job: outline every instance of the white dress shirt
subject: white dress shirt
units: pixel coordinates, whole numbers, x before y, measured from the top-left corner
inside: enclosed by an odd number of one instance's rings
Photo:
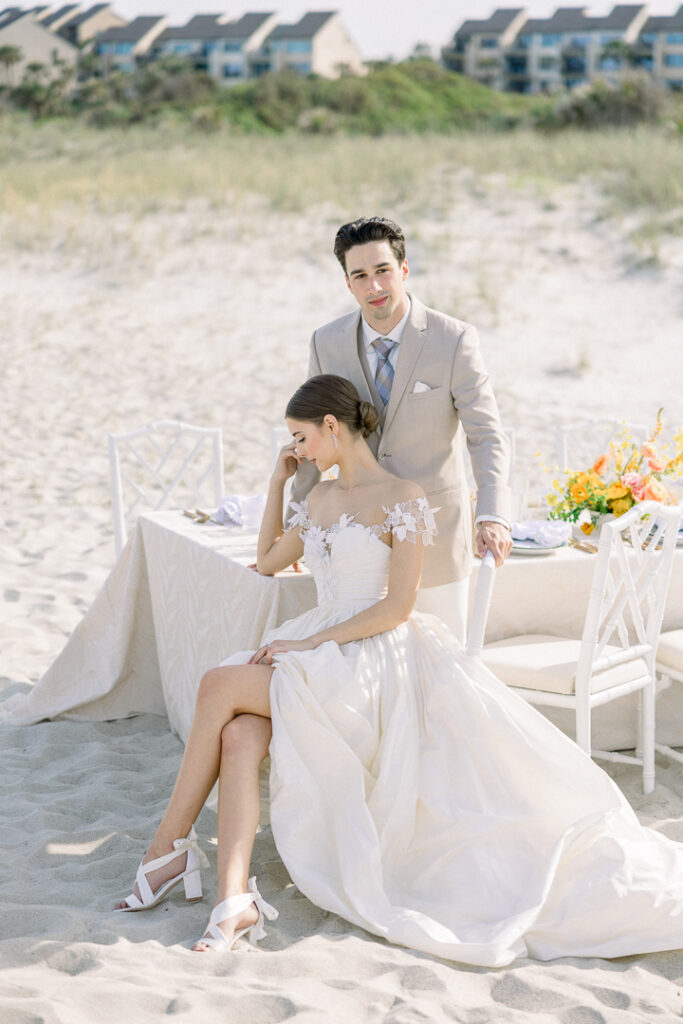
[[[364,317],[361,318],[364,345],[371,374],[374,380],[376,374],[378,358],[377,350],[372,343],[379,337],[387,341],[391,340],[396,343],[387,360],[395,370],[397,365],[401,340],[411,309],[411,303],[408,299],[408,306],[404,315],[398,323],[387,335],[383,335],[368,324]]]

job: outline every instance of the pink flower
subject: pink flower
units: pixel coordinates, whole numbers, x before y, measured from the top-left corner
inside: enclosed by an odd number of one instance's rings
[[[640,501],[644,500],[644,481],[636,472],[630,472],[625,474],[621,477],[621,481],[625,486],[629,488],[635,500]]]

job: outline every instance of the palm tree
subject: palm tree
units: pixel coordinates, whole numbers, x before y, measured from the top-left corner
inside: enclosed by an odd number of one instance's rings
[[[21,49],[13,45],[4,45],[0,47],[0,64],[3,64],[5,68],[5,76],[7,84],[12,84],[12,70],[13,66],[20,62],[23,56]]]

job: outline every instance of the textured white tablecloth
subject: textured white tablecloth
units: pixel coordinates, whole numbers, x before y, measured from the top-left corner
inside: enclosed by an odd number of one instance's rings
[[[13,695],[1,706],[2,715],[17,724],[29,724],[62,714],[73,719],[100,720],[122,718],[143,712],[168,714],[170,726],[185,740],[191,723],[197,685],[203,672],[237,649],[257,648],[264,632],[314,606],[316,599],[312,576],[290,570],[275,577],[263,577],[247,567],[255,558],[257,532],[210,524],[197,524],[177,511],[143,514],[98,596],[51,667],[28,694]]]
[[[184,740],[190,728],[197,685],[203,672],[234,651],[257,648],[263,633],[313,606],[316,599],[312,576],[290,570],[273,578],[260,576],[247,566],[255,560],[256,531],[193,522],[176,511],[144,514],[99,595],[54,663],[30,693],[12,696],[0,708],[0,715],[22,725],[63,714],[71,718],[97,720],[121,718],[144,712],[167,714],[172,728]],[[566,547],[546,556],[512,555],[497,574],[486,636],[487,642],[526,632],[581,636],[595,556]],[[635,743],[636,699],[634,695],[593,711],[594,745],[606,749],[626,749]],[[657,739],[673,745],[683,745],[683,686],[675,685],[659,695],[657,707]],[[683,628],[683,549],[677,551],[663,628]],[[573,737],[573,713],[549,708],[543,711]],[[479,564],[477,560],[470,585],[473,594]]]

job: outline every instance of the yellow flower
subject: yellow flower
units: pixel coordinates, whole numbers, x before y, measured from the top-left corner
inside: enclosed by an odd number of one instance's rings
[[[593,532],[595,528],[593,522],[583,523],[580,528],[584,534],[589,535]]]
[[[585,502],[588,498],[588,492],[585,486],[576,482],[569,488],[572,499],[578,504]]]
[[[629,496],[617,499],[611,502],[611,509],[614,515],[618,517],[628,511],[635,503],[632,497],[629,494]]]
[[[614,481],[606,490],[606,499],[611,502],[628,497],[631,497],[630,489],[620,481]]]

